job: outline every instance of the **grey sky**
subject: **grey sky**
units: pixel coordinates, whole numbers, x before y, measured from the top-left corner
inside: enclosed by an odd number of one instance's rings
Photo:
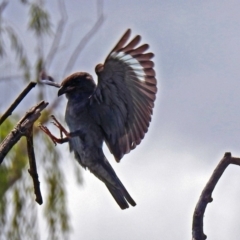
[[[75,186],[73,178],[69,176],[67,187],[69,192],[69,203],[74,231],[71,239],[103,240],[132,240],[159,239],[174,240],[191,239],[192,214],[200,193],[215,166],[226,151],[231,151],[234,156],[240,156],[240,115],[239,111],[240,101],[240,26],[240,1],[189,1],[162,1],[132,1],[107,1],[103,4],[106,18],[104,25],[84,50],[73,69],[75,71],[88,71],[96,78],[94,71],[95,65],[102,62],[121,35],[129,27],[133,30],[133,34],[140,34],[143,42],[149,43],[155,55],[156,70],[159,90],[153,116],[153,120],[148,133],[139,147],[123,158],[120,164],[115,163],[113,157],[107,153],[108,158],[122,181],[138,204],[135,208],[121,211],[111,197],[103,184],[88,172],[84,172],[84,187],[80,188]],[[240,170],[235,166],[227,170],[213,195],[214,201],[208,207],[205,216],[205,232],[210,240],[239,239],[240,231],[239,224]],[[78,39],[91,27],[95,20],[96,12],[96,1],[66,1],[69,18],[69,28],[74,27],[73,38],[69,44],[75,45]],[[58,65],[52,67],[53,73],[61,68],[61,63],[68,57],[60,54]],[[73,161],[73,157],[68,155],[63,162],[65,168],[72,171],[68,166],[68,161]],[[54,9],[55,1],[49,1],[49,9]],[[67,153],[68,146],[59,146]],[[12,7],[10,14],[18,10]],[[24,24],[19,17],[18,25]],[[52,10],[53,16],[60,17]],[[30,39],[25,40],[31,44]],[[45,226],[41,226],[44,232]]]

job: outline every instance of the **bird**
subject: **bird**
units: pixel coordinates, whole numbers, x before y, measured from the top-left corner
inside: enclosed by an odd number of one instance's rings
[[[125,209],[129,208],[129,204],[134,207],[136,203],[128,192],[105,156],[102,149],[104,141],[118,163],[124,155],[128,153],[139,145],[147,132],[150,124],[157,92],[157,81],[155,76],[154,65],[152,59],[155,55],[151,52],[146,52],[149,47],[148,43],[138,46],[142,37],[138,35],[130,39],[131,31],[129,28],[123,35],[106,58],[104,64],[99,64],[94,68],[98,79],[97,85],[91,75],[85,72],[75,72],[64,79],[60,85],[58,96],[65,95],[67,99],[67,103],[65,115],[65,120],[71,133],[78,133],[69,138],[70,151],[73,151],[75,157],[82,167],[87,169],[103,182],[121,209]]]

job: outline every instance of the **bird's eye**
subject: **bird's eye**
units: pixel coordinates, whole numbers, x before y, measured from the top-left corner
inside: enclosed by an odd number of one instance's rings
[[[67,91],[71,91],[75,89],[76,87],[72,85],[68,86],[67,87]]]

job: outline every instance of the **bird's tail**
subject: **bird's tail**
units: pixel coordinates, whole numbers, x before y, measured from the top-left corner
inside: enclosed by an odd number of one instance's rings
[[[111,166],[105,158],[105,161],[102,161],[101,163],[91,167],[91,168],[88,169],[97,177],[102,181],[103,181],[113,197],[120,207],[121,209],[125,209],[129,207],[129,204],[133,206],[137,205],[126,189],[120,180]]]
[[[129,203],[133,206],[136,206],[136,204],[132,197],[130,195],[125,188],[121,182],[120,182],[122,186],[121,186],[118,188],[116,188],[110,185],[106,185],[111,194],[120,207],[121,209],[125,209],[129,207],[128,203]],[[120,181],[119,178],[118,180]]]

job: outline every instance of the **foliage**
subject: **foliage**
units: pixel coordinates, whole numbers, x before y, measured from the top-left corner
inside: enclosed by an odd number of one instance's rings
[[[38,229],[38,208],[37,204],[34,200],[35,197],[33,187],[32,180],[27,170],[28,166],[28,159],[25,139],[21,139],[8,154],[0,167],[0,239],[42,239]],[[67,207],[67,200],[64,177],[64,173],[61,168],[60,154],[49,139],[39,132],[38,128],[34,126],[34,134],[35,150],[38,168],[40,173],[41,190],[45,186],[45,190],[43,198],[44,204],[39,208],[44,208],[44,216],[48,232],[48,239],[68,239],[71,229],[69,215]],[[41,0],[32,1],[20,0],[21,5],[28,10],[28,32],[25,34],[34,33],[37,50],[37,57],[35,62],[27,57],[27,46],[22,43],[20,37],[15,29],[2,14],[4,9],[0,7],[0,59],[5,60],[11,55],[15,54],[18,65],[23,74],[20,78],[24,86],[26,81],[38,79],[39,73],[45,64],[45,59],[42,53],[42,45],[39,45],[39,40],[51,32],[50,14],[44,8],[44,2]],[[0,142],[10,132],[21,116],[20,115],[10,116],[0,127]],[[49,109],[45,111],[41,119],[42,123],[46,122],[52,112],[57,106],[56,102]],[[39,94],[36,94],[36,99],[33,99],[33,104],[45,98],[46,93],[43,88],[39,87]],[[34,68],[34,73],[28,70]],[[7,105],[5,108],[0,110],[5,112]]]
[[[71,231],[70,220],[67,205],[67,199],[65,185],[65,174],[61,166],[61,158],[59,148],[55,148],[51,140],[43,134],[39,134],[39,129],[35,125],[33,129],[34,143],[34,148],[43,197],[43,204],[39,207],[34,200],[35,196],[34,193],[32,180],[27,171],[28,165],[28,161],[25,138],[20,140],[17,144],[5,158],[0,168],[0,239],[41,239],[38,227],[39,216],[38,209],[43,213],[48,232],[48,239],[68,239]],[[55,10],[59,12],[61,17],[59,21],[51,22],[50,14],[45,8],[44,0],[28,0],[12,1],[11,4],[17,4],[22,7],[18,11],[24,10],[29,14],[17,13],[27,19],[26,31],[21,31],[21,34],[26,33],[31,42],[35,42],[34,55],[27,43],[22,42],[18,30],[14,26],[9,19],[4,18],[4,12],[8,6],[9,0],[3,0],[0,4],[0,60],[4,60],[11,63],[17,70],[21,84],[21,90],[25,87],[26,83],[31,80],[37,82],[41,71],[44,71],[50,68],[60,50],[67,51],[70,58],[66,63],[64,74],[69,73],[78,56],[89,40],[97,32],[104,19],[101,2],[100,0],[97,5],[98,9],[98,14],[96,22],[87,34],[79,39],[79,43],[76,47],[71,55],[67,47],[63,49],[64,42],[62,42],[63,36],[68,34],[65,30],[66,22],[68,18],[64,0],[56,0],[58,6]],[[22,109],[21,112],[9,117],[0,127],[0,142],[6,136],[23,114]],[[56,115],[59,101],[54,101],[42,113],[40,120],[43,124],[48,121],[53,111],[57,118],[62,122],[63,115]],[[49,92],[39,84],[32,90],[36,93],[31,96],[31,107],[41,100],[45,100]],[[2,76],[0,72],[0,81],[5,80],[5,86],[7,90],[9,86],[8,81],[17,76]],[[77,181],[81,185],[82,179],[80,168],[74,168]],[[46,40],[50,48],[48,53],[44,54]],[[5,111],[8,106],[1,106],[0,111]],[[59,76],[59,66],[56,70]]]
[[[30,5],[30,17],[29,28],[38,36],[45,34],[50,32],[50,20],[48,12],[43,9],[38,3],[34,3]]]
[[[26,168],[27,160],[26,149],[24,146],[25,143],[22,138],[17,145],[15,145],[11,152],[7,156],[0,168],[0,214],[0,228],[1,230],[0,235],[0,239],[22,239],[22,236],[24,236],[28,239],[38,239],[36,225],[36,204],[31,200],[33,196],[31,183],[26,175]],[[15,121],[6,120],[1,127],[0,136],[1,141],[12,129]],[[29,211],[30,208],[33,211]]]

